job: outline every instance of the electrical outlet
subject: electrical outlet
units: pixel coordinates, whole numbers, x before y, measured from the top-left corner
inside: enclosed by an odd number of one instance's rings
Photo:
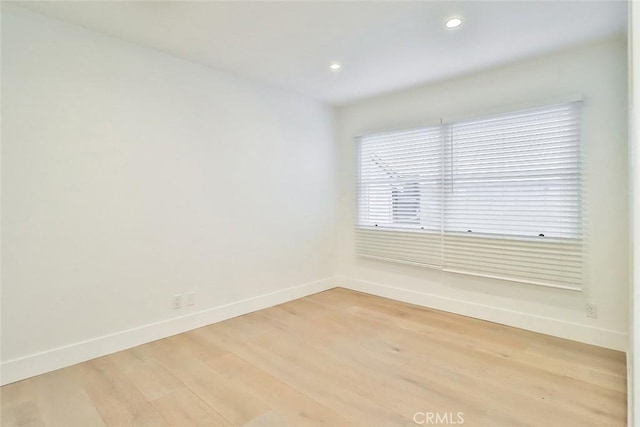
[[[173,308],[174,310],[179,309],[182,307],[182,296],[181,294],[177,294],[173,296],[172,300],[173,304]]]
[[[586,305],[586,312],[587,316],[593,318],[597,318],[598,316],[598,310],[597,305],[589,303],[589,304]]]
[[[191,292],[187,294],[187,304],[188,306],[192,306],[195,305],[195,292]]]

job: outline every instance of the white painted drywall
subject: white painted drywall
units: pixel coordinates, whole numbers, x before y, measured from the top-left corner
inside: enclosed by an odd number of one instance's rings
[[[339,189],[339,275],[343,276],[347,286],[419,303],[613,348],[626,349],[628,281],[628,209],[627,82],[626,42],[621,39],[612,39],[435,84],[421,86],[356,103],[338,109],[337,118]],[[474,277],[442,273],[438,271],[359,257],[354,254],[355,185],[356,165],[353,137],[380,130],[399,129],[438,122],[440,117],[462,117],[555,99],[582,92],[584,100],[585,179],[591,251],[590,280],[581,293]],[[599,305],[599,319],[586,318],[585,305],[588,301]]]
[[[2,363],[64,346],[285,289],[333,276],[334,184],[334,153],[332,111],[327,107],[297,95],[234,76],[3,4],[2,34]],[[193,291],[197,293],[195,306],[172,311],[171,295]]]
[[[640,417],[640,135],[638,127],[640,125],[638,115],[640,108],[640,2],[634,1],[629,1],[629,77],[630,93],[629,100],[630,136],[629,140],[631,173],[630,182],[631,222],[631,275],[630,303],[629,344],[627,357],[628,369],[628,425],[633,426],[640,423],[636,422]]]

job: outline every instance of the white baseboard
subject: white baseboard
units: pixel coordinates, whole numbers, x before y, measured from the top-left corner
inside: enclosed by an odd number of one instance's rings
[[[273,306],[326,290],[334,288],[337,282],[335,278],[326,278],[228,304],[149,324],[123,331],[79,342],[0,363],[0,384],[4,385],[37,375],[150,342],[238,316]]]
[[[626,351],[628,346],[628,337],[626,333],[593,327],[558,319],[525,313],[504,308],[474,303],[446,297],[399,288],[379,283],[339,276],[335,282],[341,287],[426,307],[463,315],[541,333],[567,339],[621,351]]]

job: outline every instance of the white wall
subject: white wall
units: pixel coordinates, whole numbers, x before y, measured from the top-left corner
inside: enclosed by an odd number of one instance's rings
[[[629,101],[630,133],[629,141],[631,154],[630,159],[631,171],[631,191],[630,195],[631,205],[631,255],[632,269],[631,288],[629,293],[630,307],[631,312],[629,325],[630,329],[627,360],[629,373],[628,380],[628,425],[633,426],[639,424],[634,422],[640,419],[640,135],[638,131],[638,111],[640,111],[640,67],[638,63],[640,59],[640,2],[629,1],[629,71],[630,93]]]
[[[619,349],[626,349],[628,281],[628,213],[627,110],[626,96],[627,84],[626,43],[621,38],[601,42],[435,84],[417,87],[349,105],[338,110],[339,226],[340,245],[339,270],[346,286],[412,302],[573,339]],[[584,99],[585,178],[588,187],[586,203],[590,222],[591,265],[589,282],[582,293],[445,273],[438,271],[359,257],[354,254],[355,183],[356,165],[353,136],[381,130],[398,129],[436,123],[440,117],[460,117],[551,100],[581,92]],[[586,318],[585,307],[587,301],[599,305],[599,319]]]
[[[2,15],[2,352],[3,382],[9,381],[205,323],[217,316],[211,316],[177,327],[165,320],[219,306],[229,311],[229,304],[312,282],[309,287],[271,296],[265,305],[329,286],[325,280],[335,273],[333,246],[334,214],[334,154],[332,111],[327,107],[290,93],[256,83],[3,4]],[[197,291],[197,305],[177,310],[171,308],[172,294]],[[133,329],[147,325],[155,328],[151,333]],[[121,331],[127,331],[127,342],[117,341]]]

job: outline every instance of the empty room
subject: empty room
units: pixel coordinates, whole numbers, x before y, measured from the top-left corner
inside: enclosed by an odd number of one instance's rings
[[[466,1],[1,1],[1,163],[0,422],[1,426],[242,426],[246,427],[467,425],[472,426],[640,426],[640,313],[640,185],[638,136],[640,5],[633,1]]]

